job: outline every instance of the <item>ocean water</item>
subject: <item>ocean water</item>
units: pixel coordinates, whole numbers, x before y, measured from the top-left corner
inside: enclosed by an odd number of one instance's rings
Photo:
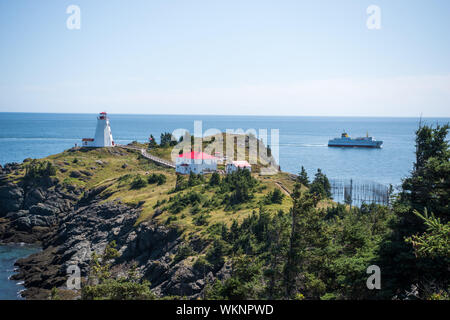
[[[39,248],[29,245],[10,244],[6,245],[0,245],[0,300],[12,300],[23,299],[20,295],[20,291],[24,289],[23,285],[20,282],[9,280],[9,277],[14,274],[14,264],[17,259],[23,258],[29,255],[39,251]]]
[[[414,133],[419,123],[419,118],[379,118],[357,117],[307,117],[263,116],[217,116],[195,115],[134,115],[110,114],[110,119],[113,137],[116,142],[124,144],[134,140],[145,142],[152,133],[158,140],[161,132],[171,132],[176,129],[181,128],[194,132],[194,120],[201,120],[203,131],[213,128],[221,130],[232,129],[254,130],[267,129],[269,134],[268,144],[274,149],[276,145],[270,138],[270,129],[279,129],[279,162],[283,171],[298,173],[302,164],[307,170],[312,177],[319,167],[331,178],[360,180],[397,185],[401,183],[401,179],[408,175],[414,162]],[[40,158],[57,153],[81,143],[83,137],[93,137],[96,123],[96,114],[50,114],[28,113],[0,113],[0,164],[11,162],[20,162],[27,157]],[[365,136],[367,132],[378,140],[384,140],[383,149],[327,148],[328,139],[339,136],[344,129],[352,137]],[[450,118],[425,118],[423,122],[431,124],[449,122]]]

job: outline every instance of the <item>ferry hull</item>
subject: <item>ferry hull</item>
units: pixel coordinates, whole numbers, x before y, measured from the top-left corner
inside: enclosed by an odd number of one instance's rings
[[[382,148],[382,146],[380,144],[379,146],[375,145],[347,145],[339,144],[341,145],[335,144],[328,144],[329,147],[338,147],[355,148]]]

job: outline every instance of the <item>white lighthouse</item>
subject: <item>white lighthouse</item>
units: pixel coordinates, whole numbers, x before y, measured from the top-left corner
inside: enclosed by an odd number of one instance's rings
[[[114,141],[112,135],[110,126],[109,119],[106,112],[101,112],[97,119],[97,123],[96,130],[94,138],[82,138],[82,147],[114,147]]]

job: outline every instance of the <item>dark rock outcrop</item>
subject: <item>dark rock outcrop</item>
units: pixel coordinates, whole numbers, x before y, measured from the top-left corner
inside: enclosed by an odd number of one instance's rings
[[[12,211],[17,211],[21,209],[24,199],[24,192],[22,188],[15,184],[11,183],[7,183],[6,185],[0,187],[0,217],[4,216],[8,213]]]
[[[115,273],[122,274],[127,271],[131,264],[137,264],[137,270],[141,277],[150,281],[154,292],[160,296],[173,295],[191,298],[200,297],[206,283],[211,283],[215,278],[223,279],[230,275],[230,266],[225,264],[214,272],[194,269],[192,257],[174,262],[173,258],[177,253],[179,247],[184,241],[178,231],[151,220],[135,225],[142,209],[138,206],[133,208],[119,202],[103,202],[102,196],[108,185],[86,190],[68,186],[62,187],[55,179],[37,184],[18,184],[10,183],[0,186],[0,241],[13,242],[42,243],[43,250],[24,259],[19,260],[15,263],[19,268],[19,273],[12,278],[23,280],[26,289],[23,295],[28,299],[46,299],[53,287],[65,288],[68,275],[67,270],[71,265],[80,268],[82,278],[86,278],[89,272],[92,252],[101,253],[109,242],[114,240],[121,255],[115,262],[113,269]],[[208,244],[203,241],[194,239],[191,246],[197,253],[203,251]],[[76,195],[84,194],[81,198]]]

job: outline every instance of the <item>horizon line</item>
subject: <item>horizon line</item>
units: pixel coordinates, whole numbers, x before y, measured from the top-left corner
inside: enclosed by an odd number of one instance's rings
[[[155,113],[111,113],[107,112],[108,114],[113,115],[134,115],[157,116],[239,116],[248,117],[252,116],[257,117],[319,117],[346,118],[404,118],[415,119],[413,118],[422,119],[439,118],[450,119],[450,115],[448,116],[424,116],[420,115],[416,116],[397,116],[389,115],[385,116],[375,115],[304,115],[290,114],[282,115],[264,114],[260,115],[254,114],[203,114],[199,113],[191,114],[173,113],[175,114]],[[20,111],[0,111],[0,114],[63,114],[86,115],[95,115],[99,113],[89,112],[40,112],[32,111],[34,112]]]

